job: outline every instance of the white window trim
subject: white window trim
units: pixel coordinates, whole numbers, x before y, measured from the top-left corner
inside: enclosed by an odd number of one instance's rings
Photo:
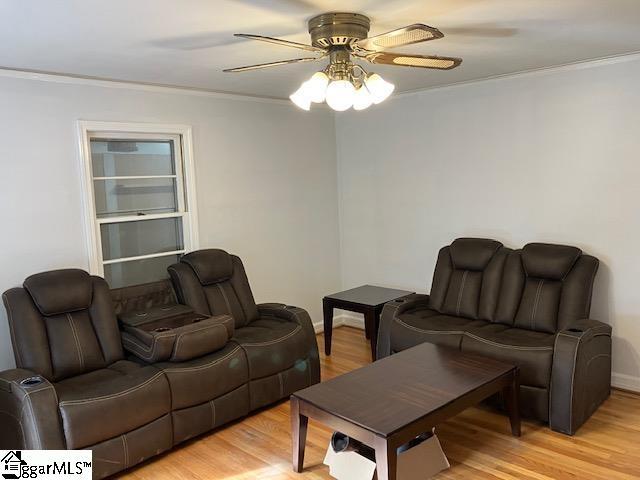
[[[181,195],[181,202],[186,199],[189,216],[188,225],[183,225],[184,235],[189,237],[187,242],[185,238],[185,252],[199,249],[199,241],[195,171],[195,164],[193,158],[192,130],[190,126],[178,124],[135,123],[125,122],[85,121],[80,119],[77,123],[77,131],[79,146],[79,155],[82,183],[85,241],[89,263],[89,270],[91,274],[104,276],[102,254],[100,247],[99,234],[100,223],[108,223],[109,218],[97,219],[95,211],[94,183],[92,173],[90,138],[92,132],[111,132],[123,138],[137,134],[148,134],[179,135],[181,139],[182,157],[183,183],[180,188],[186,188],[186,195]],[[167,214],[146,215],[145,219],[172,217],[176,214]],[[139,216],[115,218],[118,222],[140,220]]]

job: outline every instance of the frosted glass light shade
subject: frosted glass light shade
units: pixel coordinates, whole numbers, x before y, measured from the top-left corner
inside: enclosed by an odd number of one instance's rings
[[[309,111],[310,109],[311,101],[304,83],[300,88],[289,97],[292,102],[298,107],[304,110]]]
[[[321,103],[325,101],[327,87],[329,83],[329,78],[325,73],[321,72],[316,72],[305,84],[305,88],[308,97],[312,102],[317,103]]]
[[[395,87],[394,85],[386,81],[381,77],[377,74],[371,74],[365,79],[365,83],[371,95],[373,103],[378,104],[380,103],[389,97],[393,91]]]
[[[362,85],[358,90],[357,88],[354,98],[353,108],[358,111],[363,110],[369,107],[373,102],[373,100],[370,93],[365,85]]]
[[[344,80],[338,80],[336,81],[332,81],[328,86],[326,92],[326,102],[334,111],[344,111],[348,109],[353,105],[355,94],[355,88],[351,82]]]

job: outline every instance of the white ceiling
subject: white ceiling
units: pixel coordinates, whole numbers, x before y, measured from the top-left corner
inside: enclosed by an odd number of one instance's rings
[[[424,23],[437,27],[445,34],[445,38],[399,49],[407,53],[434,54],[463,57],[463,66],[451,71],[439,71],[377,65],[369,67],[397,85],[397,91],[407,91],[584,60],[640,51],[640,0],[356,0],[350,2],[330,0],[0,0],[0,67],[33,70],[188,87],[269,97],[286,98],[312,72],[323,68],[324,63],[290,65],[246,73],[222,73],[224,68],[305,56],[305,51],[234,38],[232,33],[255,33],[309,43],[306,22],[311,16],[328,11],[350,11],[367,14],[372,20],[371,35],[412,23]]]

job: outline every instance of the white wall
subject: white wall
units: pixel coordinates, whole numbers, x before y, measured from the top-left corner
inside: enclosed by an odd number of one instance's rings
[[[257,301],[281,301],[307,307],[316,323],[321,321],[321,297],[339,288],[337,198],[334,122],[330,111],[320,110],[311,114],[300,111],[283,102],[250,101],[161,90],[54,83],[26,79],[0,78],[0,214],[3,221],[0,239],[0,292],[20,284],[26,276],[39,271],[67,267],[89,268],[84,236],[76,126],[77,119],[188,124],[193,127],[201,247],[221,247],[243,258]],[[4,307],[0,309],[0,371],[14,365]]]
[[[336,123],[338,152],[341,240],[341,264],[343,288],[370,282],[428,292],[438,249],[458,236],[484,236],[501,240],[509,247],[519,247],[532,240],[573,244],[601,259],[591,317],[609,322],[614,328],[614,381],[619,385],[640,390],[640,295],[638,285],[640,270],[640,63],[637,57],[618,62],[597,63],[397,96],[366,112],[338,115]],[[447,73],[416,72],[416,75],[438,75]]]

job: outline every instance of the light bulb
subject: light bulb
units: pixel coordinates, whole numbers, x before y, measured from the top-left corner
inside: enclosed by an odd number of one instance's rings
[[[357,88],[354,98],[353,106],[354,110],[363,110],[369,107],[373,102],[373,100],[370,93],[365,85],[362,85],[358,90]]]
[[[333,81],[328,85],[326,92],[326,102],[333,110],[340,111],[344,111],[348,109],[353,105],[355,94],[355,88],[352,83],[346,80],[339,80]]]
[[[309,112],[311,101],[305,87],[305,81],[300,88],[289,97],[292,102],[298,107]]]
[[[328,77],[325,73],[321,72],[317,72],[305,83],[306,87],[305,88],[308,97],[312,102],[317,103],[321,103],[325,101],[326,96],[326,92],[329,81]]]
[[[396,86],[388,82],[383,79],[379,75],[374,73],[369,75],[365,80],[365,83],[371,95],[373,103],[378,104],[380,103],[390,96]]]

